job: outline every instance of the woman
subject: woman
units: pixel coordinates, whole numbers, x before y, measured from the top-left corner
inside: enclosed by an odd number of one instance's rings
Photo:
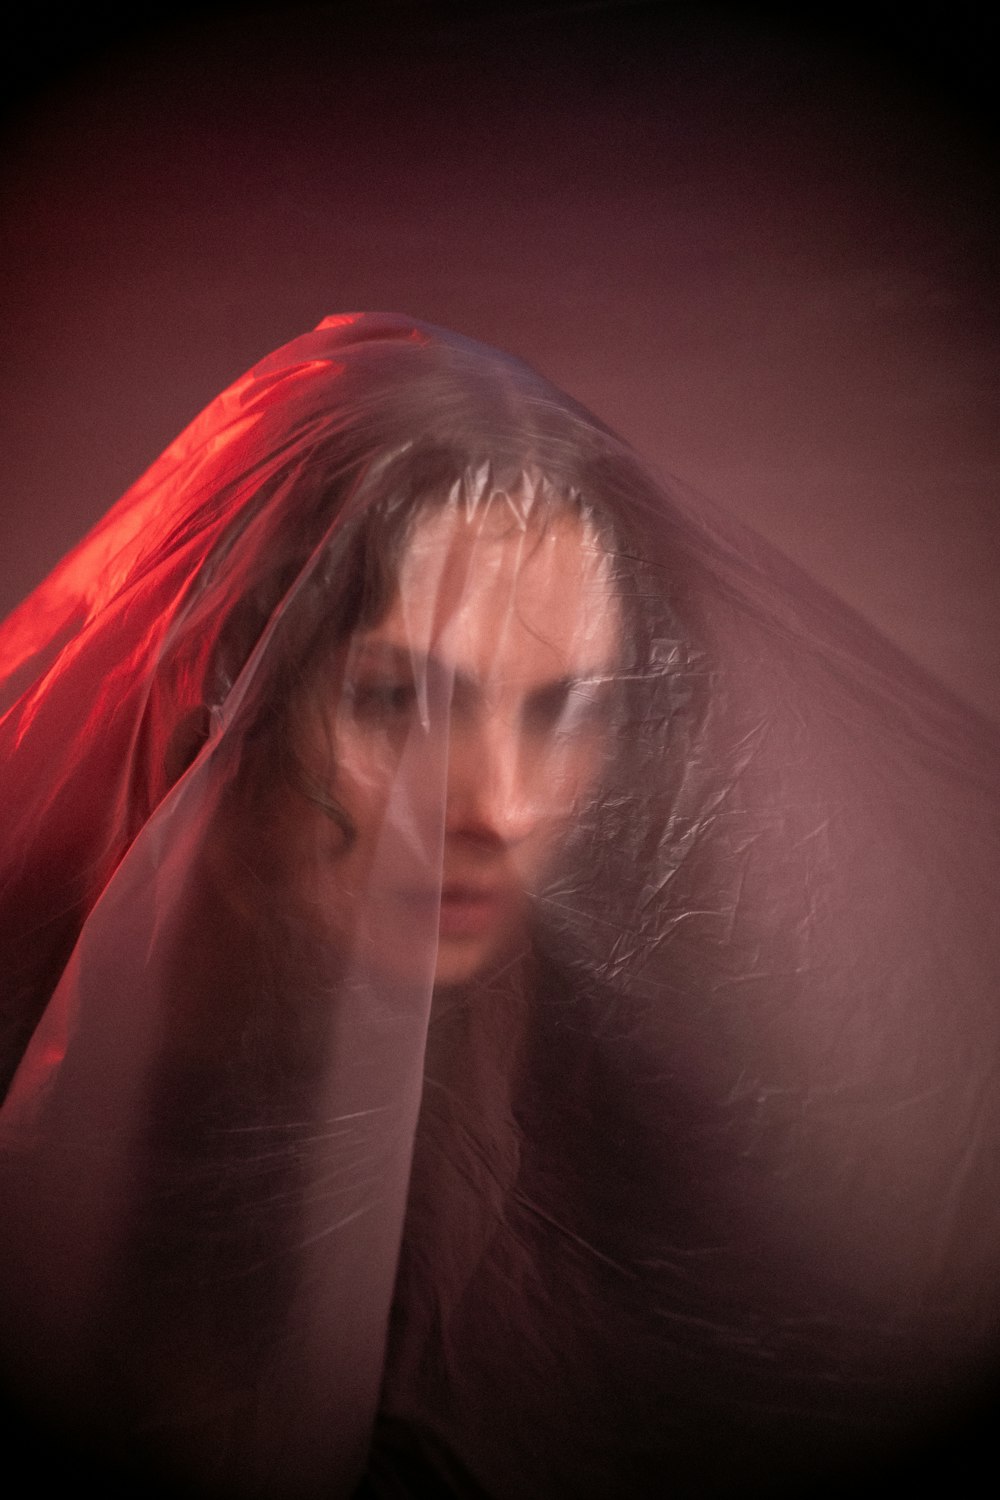
[[[211,406],[7,625],[2,936],[4,951],[5,1340],[11,1377],[36,1411],[142,1474],[224,1495],[620,1496],[747,1493],[888,1461],[965,1407],[994,1351],[997,932],[986,922],[997,870],[996,740],[867,629],[753,539],[661,493],[627,449],[586,413],[515,361],[422,324],[380,315],[334,319],[266,360]]]

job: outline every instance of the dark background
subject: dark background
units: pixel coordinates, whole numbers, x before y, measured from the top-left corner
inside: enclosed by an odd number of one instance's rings
[[[10,24],[0,207],[6,228],[0,267],[6,345],[0,400],[6,491],[0,523],[0,614],[9,610],[211,396],[265,352],[335,311],[388,308],[442,323],[519,353],[617,427],[651,458],[748,520],[870,617],[961,695],[1000,719],[998,471],[995,128],[989,102],[996,58],[984,8],[964,4],[821,7],[807,23],[790,8],[603,3],[471,5],[375,0],[367,5],[154,8],[131,20],[99,8],[68,15],[42,5]]]
[[[5,356],[0,365],[0,423],[5,485],[0,516],[0,614],[13,606],[209,399],[254,360],[332,312],[381,307],[439,322],[521,354],[629,437],[663,471],[676,473],[758,528],[882,628],[968,701],[1000,720],[1000,561],[996,123],[991,104],[998,60],[986,8],[966,3],[821,5],[806,23],[797,7],[666,6],[648,3],[444,3],[373,0],[361,5],[145,7],[141,19],[94,6],[69,13],[41,4],[7,22],[0,160],[0,300]],[[923,1477],[961,1487],[994,1441],[987,1407],[941,1453]]]

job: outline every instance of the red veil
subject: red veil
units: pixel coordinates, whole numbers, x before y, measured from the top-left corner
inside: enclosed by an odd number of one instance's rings
[[[585,1497],[756,1494],[922,1455],[980,1400],[995,1351],[999,1244],[997,737],[856,617],[747,532],[659,485],[613,434],[520,363],[442,330],[388,314],[333,318],[258,364],[203,413],[0,631],[0,941],[2,945],[0,1315],[11,1408],[80,1461],[207,1495]],[[320,639],[357,628],[361,583],[382,566],[396,522],[431,486],[459,500],[547,488],[592,507],[618,590],[624,638],[603,764],[530,905],[528,936],[511,961],[476,975],[440,1014],[428,962],[393,983],[323,941],[295,905],[268,800],[282,769],[288,706]]]

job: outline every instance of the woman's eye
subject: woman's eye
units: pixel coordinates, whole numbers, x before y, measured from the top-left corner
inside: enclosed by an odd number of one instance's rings
[[[603,721],[607,711],[608,697],[604,682],[587,682],[560,684],[537,695],[529,704],[526,715],[529,727],[539,733],[571,734],[589,729]]]
[[[416,703],[416,687],[412,681],[392,679],[388,680],[365,681],[348,685],[346,694],[355,718],[373,722],[393,721],[409,716]]]

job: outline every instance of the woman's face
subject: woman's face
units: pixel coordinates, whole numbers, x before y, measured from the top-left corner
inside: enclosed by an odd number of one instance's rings
[[[553,857],[594,782],[604,746],[621,626],[606,550],[592,528],[572,512],[556,510],[519,518],[506,502],[495,501],[470,513],[455,503],[428,509],[414,525],[388,611],[377,624],[359,631],[338,652],[321,680],[311,684],[297,722],[295,753],[311,783],[347,816],[353,840],[303,796],[298,798],[293,830],[297,887],[326,929],[367,970],[404,981],[428,977],[438,986],[462,984],[518,946],[524,935],[527,900],[542,884]]]

